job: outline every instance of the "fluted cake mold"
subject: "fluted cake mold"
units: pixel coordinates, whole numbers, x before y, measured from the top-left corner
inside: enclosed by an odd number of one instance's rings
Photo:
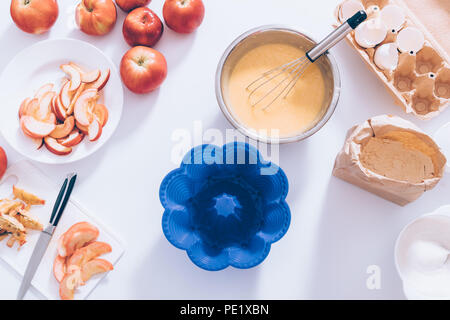
[[[282,169],[270,162],[265,162],[257,149],[248,144],[235,142],[220,147],[213,145],[202,145],[194,148],[186,154],[180,167],[169,173],[164,179],[160,188],[160,200],[165,210],[162,219],[162,229],[168,241],[177,248],[186,251],[191,261],[199,267],[211,271],[217,271],[230,266],[243,269],[254,267],[262,262],[268,255],[272,244],[283,237],[290,225],[290,210],[285,200],[288,192],[288,180]]]

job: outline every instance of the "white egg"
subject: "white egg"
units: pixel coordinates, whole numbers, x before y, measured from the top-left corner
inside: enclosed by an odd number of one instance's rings
[[[341,5],[339,13],[339,17],[341,22],[345,21],[351,17],[356,13],[361,10],[364,10],[364,7],[360,1],[354,0],[347,0]]]
[[[375,46],[380,43],[386,38],[387,32],[387,28],[383,22],[379,19],[370,19],[365,21],[358,26],[355,30],[355,41],[361,46],[365,48],[370,48]]]
[[[397,37],[397,46],[401,52],[409,52],[416,53],[422,49],[425,40],[422,32],[416,28],[412,27],[408,27],[401,30]]]
[[[374,59],[375,64],[381,69],[386,70],[395,70],[398,64],[399,56],[396,44],[392,43],[387,43],[378,47],[375,52]]]
[[[379,16],[386,26],[388,30],[391,30],[398,31],[404,23],[405,21],[405,15],[404,10],[400,7],[396,5],[391,4],[384,7],[381,11]]]

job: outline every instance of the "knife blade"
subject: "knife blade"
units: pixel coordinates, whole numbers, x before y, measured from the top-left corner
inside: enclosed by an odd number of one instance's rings
[[[33,252],[24,275],[21,285],[18,292],[17,299],[19,300],[23,299],[31,284],[33,278],[51,240],[53,234],[69,199],[76,180],[76,174],[69,174],[65,180],[56,200],[48,226],[42,231]]]

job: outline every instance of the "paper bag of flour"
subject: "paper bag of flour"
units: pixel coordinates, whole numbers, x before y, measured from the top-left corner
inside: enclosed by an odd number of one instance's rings
[[[343,147],[336,159],[333,171],[333,175],[337,177],[402,206],[414,201],[424,192],[431,189],[439,182],[443,175],[446,159],[434,141],[411,122],[395,116],[381,115],[372,118],[357,126],[350,129]]]

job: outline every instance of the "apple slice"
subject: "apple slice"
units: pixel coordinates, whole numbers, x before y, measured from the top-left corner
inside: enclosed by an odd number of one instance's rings
[[[113,250],[108,243],[95,241],[84,247],[77,249],[69,259],[68,257],[67,266],[67,271],[71,273],[75,271],[80,270],[85,264],[94,259],[104,254],[109,253]]]
[[[109,114],[108,110],[105,105],[101,104],[97,104],[94,108],[93,112],[95,117],[98,119],[102,126],[103,127],[105,126],[108,120]]]
[[[79,123],[80,122],[75,121],[75,125],[84,135],[88,135],[89,134],[88,130],[88,126],[84,126]]]
[[[90,125],[88,127],[88,136],[90,141],[95,141],[99,139],[102,133],[102,126],[98,120],[96,119],[94,119]]]
[[[19,108],[19,113],[18,111],[19,119],[24,115],[27,113],[27,109],[28,105],[31,100],[30,98],[27,98],[23,100]],[[38,101],[36,98],[36,102]]]
[[[68,81],[62,86],[59,96],[62,104],[66,110],[69,106],[71,102],[71,97],[69,89],[70,89],[71,83],[72,82]]]
[[[75,68],[69,64],[64,64],[59,67],[70,77],[70,84],[69,91],[74,91],[78,89],[81,84],[81,75],[79,71]]]
[[[100,77],[94,82],[90,84],[89,83],[89,88],[97,89],[98,91],[102,90],[107,83],[110,77],[110,69],[108,69],[103,71],[102,70]]]
[[[76,103],[81,95],[85,92],[85,88],[86,84],[84,83],[82,83],[74,95],[70,104],[68,108],[67,109],[67,114],[70,115],[73,113],[75,106]]]
[[[83,73],[81,77],[82,82],[87,83],[91,83],[99,79],[101,75],[101,71],[98,69],[92,71],[91,72]]]
[[[49,118],[49,116],[52,112],[51,108],[51,104],[52,100],[55,95],[55,93],[51,91],[48,91],[43,95],[39,101],[39,107],[36,111],[35,115],[38,119],[43,120],[45,120]]]
[[[88,243],[97,239],[99,235],[99,231],[96,227],[91,224],[87,222],[80,222],[75,224],[71,227],[63,234],[58,246],[58,254],[62,257],[69,257],[78,249],[84,246]]]
[[[36,147],[36,150],[38,150],[43,146],[44,142],[45,141],[41,138],[32,138],[32,140]]]
[[[68,147],[66,147],[58,143],[57,140],[51,137],[48,136],[44,138],[44,143],[47,149],[51,152],[57,155],[66,155],[71,153],[72,152],[72,148]]]
[[[63,121],[64,122],[67,117],[67,115],[66,110],[62,104],[60,96],[56,96],[55,100],[54,113],[59,121]]]
[[[81,273],[81,277],[82,285],[92,277],[92,276],[103,273],[113,270],[113,266],[110,262],[103,259],[94,259],[94,260],[87,262],[82,268]]]
[[[52,83],[48,83],[46,84],[45,84],[38,89],[34,97],[35,98],[39,99],[38,100],[45,94],[53,89],[54,85]]]
[[[76,120],[83,126],[87,126],[91,123],[93,119],[93,115],[90,109],[90,105],[96,100],[98,99],[98,91],[95,89],[88,89],[83,92],[75,102],[74,111],[74,115]]]
[[[55,128],[55,124],[47,122],[40,121],[31,116],[23,116],[20,120],[20,124],[23,132],[28,136],[32,138],[43,138],[49,135]]]
[[[68,116],[70,117],[66,118],[63,124],[56,125],[55,129],[50,133],[50,137],[57,139],[67,137],[71,133],[74,128],[75,124],[75,120],[73,116]]]
[[[61,282],[65,275],[66,271],[66,258],[61,257],[58,255],[57,255],[54,261],[53,266],[53,273],[55,277],[58,282]]]
[[[79,278],[80,276],[74,273],[75,274],[66,274],[62,279],[60,283],[60,287],[59,291],[60,297],[63,300],[73,300],[74,298],[74,293],[76,289],[79,285]]]
[[[58,142],[64,146],[68,147],[72,147],[79,144],[84,138],[85,135],[77,129],[74,129],[67,137],[60,139],[58,139]]]

